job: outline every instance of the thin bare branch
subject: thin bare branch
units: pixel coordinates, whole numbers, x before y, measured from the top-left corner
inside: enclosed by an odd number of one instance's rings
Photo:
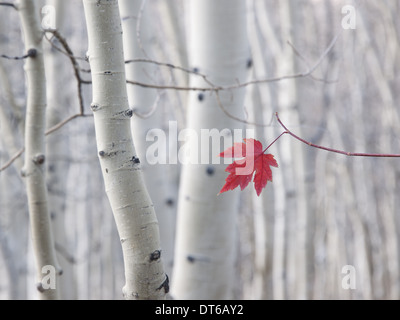
[[[135,115],[136,116],[142,119],[146,119],[153,115],[155,111],[156,111],[162,94],[158,94],[153,104],[150,109],[147,113],[141,113],[136,110],[133,108],[132,110]]]
[[[63,47],[66,52],[66,53],[70,60],[74,70],[75,77],[77,80],[77,87],[78,95],[80,110],[80,114],[83,115],[84,113],[84,105],[82,91],[82,84],[87,83],[81,78],[80,71],[80,67],[76,59],[65,38],[56,30],[49,30],[48,32],[52,33],[54,36],[60,43]],[[53,47],[57,47],[52,43],[52,41],[46,37],[47,41],[48,39],[50,43]]]
[[[170,63],[166,63],[153,60],[149,59],[145,59],[141,58],[143,59],[136,59],[126,60],[125,62],[126,64],[131,63],[140,62],[145,63],[149,63],[170,68],[170,69],[174,69],[182,71],[186,73],[196,75],[202,77],[204,81],[213,87],[215,86],[207,77],[206,75],[201,73],[196,70],[192,70],[179,66],[174,65]]]
[[[28,50],[27,54],[26,54],[22,56],[16,56],[12,57],[4,54],[1,54],[0,57],[3,58],[13,60],[23,60],[29,57],[33,57],[36,56],[36,49],[31,49],[29,50]]]
[[[144,8],[146,4],[146,0],[142,0],[142,2],[138,13],[136,25],[136,34],[137,40],[139,47],[145,56],[148,57],[147,53],[144,48],[142,44],[141,37],[141,24]]]
[[[316,62],[309,68],[306,71],[294,74],[265,79],[255,80],[250,81],[242,83],[237,83],[233,85],[227,86],[219,86],[211,84],[207,78],[204,79],[210,84],[210,87],[187,87],[177,86],[157,85],[139,82],[137,81],[127,80],[127,83],[147,88],[160,89],[169,89],[187,91],[203,91],[216,92],[220,91],[237,89],[257,84],[265,83],[282,81],[283,80],[299,78],[310,76],[319,66],[328,53],[332,49],[338,38],[338,36],[335,36],[328,47],[325,50]],[[206,76],[200,75],[204,78]],[[179,68],[182,70],[185,68]]]
[[[292,43],[288,40],[287,42],[294,52],[305,64],[309,69],[310,67],[310,65],[306,58],[302,55]],[[335,83],[338,81],[336,80],[329,80],[316,77],[311,74],[310,73],[309,77],[314,80],[317,81],[327,83]]]
[[[54,34],[54,30],[49,29],[45,31],[53,34],[53,37],[48,38],[46,34],[45,35],[46,40],[50,42],[50,43],[53,48],[66,56],[74,58],[76,60],[80,60],[88,62],[87,61],[87,59],[83,57],[76,56],[68,52],[63,50],[53,43],[52,39],[54,37],[57,38]],[[66,40],[64,38],[64,40],[66,44]],[[59,33],[58,31],[58,35],[60,35]],[[70,52],[72,52],[71,50]]]
[[[327,151],[335,153],[342,154],[347,156],[368,157],[382,157],[399,158],[400,154],[392,154],[370,153],[361,153],[349,152],[317,145],[306,140],[301,138],[290,131],[282,122],[279,117],[277,112],[275,113],[278,123],[284,128],[285,132],[278,137],[278,138],[282,136],[282,135],[286,133],[290,135],[294,138],[300,141],[309,146]]]
[[[6,169],[17,159],[22,155],[25,150],[25,147],[23,147],[1,167],[0,168],[0,172],[5,170]]]
[[[12,7],[17,10],[17,6],[13,3],[7,2],[0,2],[0,6],[7,6]]]
[[[46,136],[56,131],[72,120],[81,117],[90,117],[93,115],[83,114],[79,114],[81,113],[70,116],[47,130],[45,133]],[[22,155],[25,150],[25,147],[22,147],[21,149],[0,168],[0,172],[4,171],[6,169],[17,159]]]
[[[90,117],[93,115],[89,114],[83,114],[79,113],[74,115],[73,115],[69,117],[62,121],[61,121],[52,127],[48,129],[45,133],[45,135],[48,135],[56,131],[62,127],[70,121],[76,118],[83,117]]]

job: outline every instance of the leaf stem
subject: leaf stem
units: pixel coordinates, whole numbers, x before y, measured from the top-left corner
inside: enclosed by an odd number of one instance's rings
[[[269,148],[270,147],[283,135],[289,133],[290,133],[290,132],[286,130],[287,131],[282,132],[273,142],[271,142],[263,151],[264,154]]]

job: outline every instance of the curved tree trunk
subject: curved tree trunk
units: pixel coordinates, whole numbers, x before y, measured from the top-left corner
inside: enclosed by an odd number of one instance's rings
[[[42,46],[42,32],[40,28],[38,11],[33,0],[21,0],[18,5],[25,42],[25,49],[32,54],[25,62],[25,68],[27,80],[28,94],[25,128],[25,162],[22,174],[26,177],[26,182],[31,228],[34,252],[36,259],[37,276],[38,282],[37,286],[41,299],[57,299],[59,295],[55,272],[59,267],[56,259],[54,243],[48,207],[45,177],[45,136],[46,88],[45,73]],[[49,278],[51,282],[47,282]]]
[[[133,112],[129,108],[126,87],[125,70],[122,39],[122,31],[118,4],[116,0],[109,1],[99,0],[83,0],[87,26],[89,43],[88,56],[92,73],[93,99],[91,107],[94,113],[97,147],[107,195],[111,205],[118,230],[123,251],[126,283],[123,289],[123,294],[126,299],[163,299],[168,291],[168,278],[164,272],[160,249],[158,223],[152,203],[144,183],[139,161],[132,141],[130,129],[130,118]]]

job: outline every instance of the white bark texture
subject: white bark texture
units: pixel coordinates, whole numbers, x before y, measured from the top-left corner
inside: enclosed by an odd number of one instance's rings
[[[44,277],[47,273],[42,273],[44,267],[50,266],[61,272],[56,259],[53,236],[47,200],[47,192],[45,180],[45,136],[46,88],[45,73],[42,46],[42,32],[40,28],[39,17],[34,0],[21,0],[18,5],[24,37],[25,49],[28,52],[36,52],[25,60],[25,68],[28,92],[25,128],[25,162],[23,170],[23,174],[26,178],[26,182],[31,230],[34,252],[36,260],[37,284],[40,299],[57,299],[59,296],[59,289],[56,282],[55,288],[45,286]]]
[[[185,144],[190,153],[199,151],[198,161],[209,153],[210,157],[205,157],[208,164],[183,164],[178,209],[175,262],[172,280],[172,296],[178,299],[227,299],[233,297],[236,243],[235,232],[239,195],[236,191],[217,195],[222,186],[227,175],[225,171],[226,165],[216,156],[228,146],[222,144],[215,150],[220,137],[214,140],[205,135],[200,140],[190,138]],[[226,1],[194,0],[189,3],[190,8],[189,15],[190,26],[189,35],[189,62],[191,67],[208,76],[209,80],[218,85],[233,85],[236,81],[243,82],[246,76],[249,54],[249,49],[247,43],[245,1]],[[191,92],[189,97],[187,127],[197,133],[197,137],[201,136],[202,129],[215,129],[225,138],[231,138],[224,129],[242,128],[242,124],[227,116],[221,109],[214,94],[200,92]],[[243,117],[244,89],[218,93],[221,103],[229,112],[238,117]],[[205,86],[209,85],[200,76],[191,75],[191,86]]]
[[[159,237],[158,223],[152,203],[144,183],[139,161],[132,141],[130,127],[130,118],[133,112],[129,108],[126,87],[125,70],[122,37],[122,30],[117,0],[110,1],[83,0],[87,24],[89,44],[88,55],[92,76],[93,94],[91,107],[94,113],[97,147],[107,195],[111,205],[121,241],[124,259],[125,273],[125,285],[123,289],[123,294],[126,299],[163,299],[168,291],[168,278],[163,270]]]

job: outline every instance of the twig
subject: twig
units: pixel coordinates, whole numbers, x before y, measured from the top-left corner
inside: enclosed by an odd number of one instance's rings
[[[83,117],[89,117],[93,115],[81,114],[80,113],[71,116],[60,122],[47,130],[46,129],[45,136],[46,136],[54,132],[59,129],[72,120],[76,118]],[[0,168],[0,172],[4,171],[6,169],[18,158],[22,155],[25,150],[25,147],[22,147],[21,149]]]
[[[13,3],[7,2],[0,2],[0,6],[8,6],[12,7],[17,10],[17,6]]]
[[[321,63],[325,57],[333,47],[337,40],[339,36],[335,36],[328,47],[325,50],[316,62],[312,67],[307,69],[306,71],[290,75],[258,80],[254,80],[242,83],[238,83],[233,85],[227,86],[218,86],[212,85],[209,87],[188,87],[176,86],[156,85],[129,80],[128,79],[126,83],[141,86],[146,88],[163,89],[169,89],[187,91],[208,91],[215,92],[242,88],[251,85],[272,82],[276,82],[284,80],[291,79],[306,77],[312,74]]]
[[[6,169],[17,159],[22,155],[25,150],[25,147],[23,147],[11,158],[0,168],[0,172]]]
[[[153,104],[150,109],[150,110],[145,113],[141,113],[136,110],[135,109],[135,108],[132,109],[133,113],[138,117],[142,119],[146,119],[153,115],[154,113],[157,109],[161,96],[161,94],[158,94]]]
[[[153,60],[149,59],[145,59],[141,58],[142,59],[136,59],[126,60],[125,62],[126,64],[138,62],[155,64],[156,65],[168,67],[168,68],[182,71],[186,73],[196,75],[202,77],[204,81],[210,85],[210,86],[215,87],[215,85],[208,79],[206,75],[201,73],[196,70],[192,70],[179,66],[174,65],[170,63],[166,63]]]
[[[290,131],[282,122],[279,117],[277,111],[275,114],[278,122],[285,130],[278,138],[274,140],[274,142],[284,134],[286,134],[286,133],[290,135],[294,138],[300,141],[309,146],[327,151],[335,153],[342,154],[348,156],[369,157],[387,157],[396,158],[400,157],[400,154],[392,154],[370,153],[357,153],[344,151],[317,145],[306,140],[301,138]]]
[[[77,80],[77,86],[79,105],[79,113],[71,116],[48,129],[45,133],[46,136],[61,128],[67,123],[72,120],[79,117],[87,117],[91,115],[84,115],[84,104],[82,92],[82,84],[91,83],[82,79],[80,75],[80,67],[77,62],[77,57],[75,57],[67,42],[61,35],[57,30],[48,30],[46,31],[52,33],[55,38],[59,41],[64,48],[65,52],[52,43],[51,39],[46,38],[54,48],[68,56],[70,60],[74,70],[75,77]],[[4,165],[0,168],[0,172],[6,169],[19,157],[24,153],[25,147],[23,147]],[[29,50],[27,56],[33,56],[37,52]]]
[[[294,52],[305,64],[305,65],[309,67],[309,63],[306,58],[302,55],[292,43],[288,40],[287,42],[290,47],[291,47]],[[328,80],[316,77],[311,74],[310,73],[310,78],[316,81],[318,81],[326,83],[334,83],[338,81],[336,80]]]
[[[1,54],[0,57],[12,60],[21,60],[25,59],[29,57],[33,57],[36,56],[37,52],[36,49],[32,49],[28,50],[27,54],[26,54],[22,56],[16,56],[12,57],[4,54]]]
[[[76,58],[73,53],[64,37],[56,30],[48,30],[48,32],[52,33],[56,39],[60,42],[67,54],[70,60],[74,70],[75,77],[77,80],[77,87],[78,95],[80,110],[80,114],[83,115],[84,113],[84,105],[82,93],[82,86],[86,81],[83,80],[80,75],[80,67],[76,60]],[[51,40],[46,37],[46,38],[50,43],[52,46],[57,48],[52,42]]]
[[[52,42],[52,38],[49,39],[45,33],[45,37],[47,41],[49,41],[53,48],[63,54],[69,57],[73,57],[76,61],[77,60],[87,61],[87,59],[83,57],[76,56],[63,50],[56,45]],[[53,33],[54,36],[54,31],[57,31],[55,30],[50,29],[46,30],[46,32]],[[66,40],[64,38],[64,40],[66,44]],[[58,35],[60,35],[59,32]],[[58,39],[57,36],[56,38]]]
[[[142,2],[138,13],[136,25],[136,34],[137,40],[139,47],[145,56],[148,57],[147,53],[144,49],[141,39],[141,25],[142,17],[145,5],[146,5],[146,0],[142,0]]]
[[[45,133],[46,136],[56,131],[62,127],[67,123],[72,120],[79,117],[89,117],[93,115],[89,114],[83,114],[80,113],[73,115],[58,123],[52,127],[48,129]]]

